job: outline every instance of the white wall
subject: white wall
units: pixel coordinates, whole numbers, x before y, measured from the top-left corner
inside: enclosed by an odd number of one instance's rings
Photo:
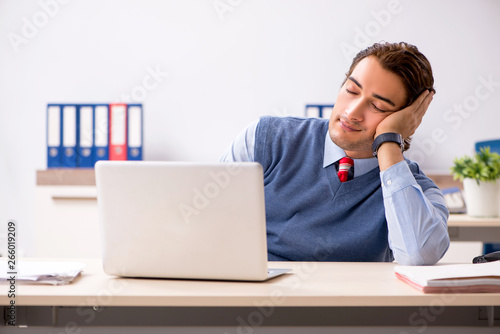
[[[333,103],[354,52],[380,40],[409,42],[417,45],[433,64],[437,94],[418,132],[409,156],[417,160],[425,170],[447,171],[454,157],[471,152],[474,141],[499,137],[500,75],[500,2],[493,0],[461,1],[369,0],[348,1],[306,0],[192,0],[188,1],[132,0],[0,0],[0,222],[14,217],[21,226],[21,243],[29,256],[33,235],[35,170],[46,168],[45,125],[45,110],[47,102],[106,102],[127,100],[145,103],[145,159],[150,160],[216,160],[242,128],[263,114],[302,116],[305,103]],[[151,71],[159,72],[155,82],[150,75]],[[486,88],[484,80],[494,82]]]

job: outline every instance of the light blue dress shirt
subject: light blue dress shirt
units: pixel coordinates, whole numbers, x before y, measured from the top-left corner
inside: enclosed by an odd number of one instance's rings
[[[447,221],[449,214],[441,190],[434,188],[429,188],[424,192],[418,184],[405,161],[401,161],[380,173],[388,231],[389,246],[393,252],[395,260],[402,265],[421,265],[434,264],[440,260],[449,247],[449,238],[447,228]],[[254,155],[255,137],[258,121],[255,121],[239,134],[220,160],[225,162],[254,161]],[[327,167],[346,155],[344,151],[333,142],[327,132],[325,140],[323,168]],[[365,159],[354,159],[354,178],[360,176],[379,166],[376,157]]]

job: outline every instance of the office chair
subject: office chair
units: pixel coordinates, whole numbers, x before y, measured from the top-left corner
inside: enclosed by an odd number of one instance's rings
[[[476,152],[480,152],[480,148],[489,146],[491,152],[496,152],[500,154],[500,139],[498,140],[492,140],[476,142],[475,144],[475,148]],[[486,254],[497,251],[500,251],[500,243],[485,243],[483,246],[483,254]]]

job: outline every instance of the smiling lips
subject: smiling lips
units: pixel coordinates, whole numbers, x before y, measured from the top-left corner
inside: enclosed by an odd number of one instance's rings
[[[349,132],[351,132],[362,131],[355,128],[354,127],[343,120],[341,119],[339,119],[339,123],[341,128],[346,131]]]

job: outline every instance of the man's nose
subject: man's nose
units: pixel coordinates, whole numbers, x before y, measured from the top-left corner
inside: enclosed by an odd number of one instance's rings
[[[350,119],[354,120],[359,121],[363,120],[364,110],[364,106],[362,102],[358,100],[351,103],[350,103],[346,110],[346,116]]]

